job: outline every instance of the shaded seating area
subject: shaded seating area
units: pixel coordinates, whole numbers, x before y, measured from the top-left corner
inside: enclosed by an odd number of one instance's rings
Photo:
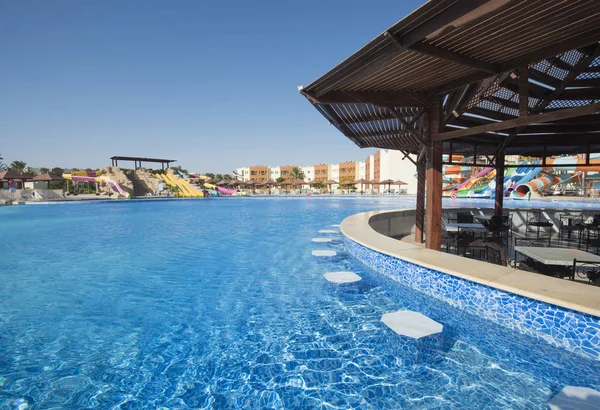
[[[504,163],[507,155],[527,156],[538,161],[524,167],[543,169],[554,162],[554,156],[581,154],[577,166],[583,170],[592,165],[590,154],[600,152],[600,140],[596,137],[600,131],[600,82],[597,75],[600,64],[600,16],[596,0],[581,0],[576,7],[565,1],[524,2],[432,0],[390,27],[324,75],[299,90],[311,105],[346,137],[361,148],[387,148],[401,151],[416,168],[417,180],[415,243],[424,243],[427,249],[455,248],[457,253],[463,253],[462,244],[476,233],[442,230],[442,165],[495,169],[495,187],[491,195],[495,205],[493,215],[504,215],[505,169],[519,165]],[[526,231],[540,238],[553,235],[556,225],[533,213],[527,220]],[[497,221],[490,221],[489,234],[509,243],[512,233]],[[589,249],[600,245],[600,231],[586,229],[584,245]],[[469,163],[452,161],[455,156],[471,158]],[[568,236],[580,228],[561,228]],[[544,188],[531,186],[526,195],[535,194],[530,190]],[[559,163],[556,167],[567,167],[573,164]],[[521,24],[506,24],[517,20]]]
[[[596,232],[600,224],[600,214],[587,217],[582,214],[571,214],[567,211],[558,210],[552,213],[552,218],[543,210],[523,210],[518,212],[519,223],[513,225],[514,211],[500,215],[485,215],[459,210],[447,217],[442,234],[442,250],[463,257],[475,259],[490,263],[559,278],[577,281],[582,283],[599,284],[598,275],[591,268],[583,269],[573,263],[574,259],[585,260],[589,264],[600,263],[600,257],[591,251],[597,236],[586,241],[587,236],[574,236],[569,240],[566,236],[554,235],[547,231],[545,235],[538,234],[537,230],[530,230],[530,215],[547,214],[547,223],[558,230],[562,222],[556,223],[556,217],[560,221],[567,220],[564,215],[570,215],[574,221],[582,221],[580,231]]]

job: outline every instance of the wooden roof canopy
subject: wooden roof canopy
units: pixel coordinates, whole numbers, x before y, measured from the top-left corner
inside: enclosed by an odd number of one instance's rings
[[[505,153],[538,156],[586,152],[600,152],[600,42],[600,7],[597,0],[431,0],[380,35],[336,67],[300,91],[330,123],[358,146],[401,150],[407,154],[422,154],[424,146],[436,141],[443,141],[443,152],[470,155],[495,155],[502,148]],[[428,132],[426,113],[433,106],[440,107],[440,132]]]

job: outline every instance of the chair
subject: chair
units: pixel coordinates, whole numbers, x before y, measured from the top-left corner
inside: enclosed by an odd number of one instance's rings
[[[596,248],[596,253],[598,254],[600,250],[600,214],[594,214],[593,218],[591,223],[582,223],[582,226],[585,231],[585,237],[586,253],[590,246]],[[580,234],[579,247],[580,249],[583,235]]]
[[[502,245],[492,242],[485,242],[486,258],[486,262],[503,266],[507,266],[507,261],[506,254]]]
[[[543,218],[541,214],[542,213],[541,209],[536,211],[528,211],[526,223],[526,231],[525,233],[526,237],[529,232],[536,232],[536,238],[540,238],[540,232],[541,228],[549,228],[549,236],[551,236],[552,232],[553,223],[549,220],[545,218]],[[531,213],[534,215],[530,216],[530,214]],[[537,229],[531,229],[535,227]]]
[[[466,256],[466,252],[470,244],[474,241],[475,237],[475,233],[473,230],[465,229],[459,229],[456,236],[456,252],[458,256],[461,246],[463,249],[463,256]]]
[[[446,247],[446,253],[449,253],[450,246],[455,245],[456,241],[456,235],[446,231],[442,231],[441,240],[441,245]]]
[[[456,220],[458,224],[462,223],[474,223],[474,218],[472,214],[468,212],[459,212],[458,211]]]
[[[576,276],[580,278],[587,278],[592,285],[600,286],[600,262],[588,261],[574,259],[573,263],[571,280],[574,280]]]
[[[577,232],[578,236],[578,240],[580,243],[582,231],[584,230],[583,219],[581,215],[576,216],[566,213],[559,216],[559,242],[562,242],[566,234],[568,240],[570,241],[573,232]]]
[[[485,226],[486,228],[486,234],[490,234],[491,238],[500,238],[504,244],[505,241],[508,244],[509,233],[511,229],[512,223],[511,217],[508,215],[493,215],[490,219]],[[506,241],[503,240],[506,238]]]

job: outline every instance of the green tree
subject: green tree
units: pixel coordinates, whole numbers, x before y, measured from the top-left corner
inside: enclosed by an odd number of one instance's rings
[[[215,174],[215,179],[216,181],[220,181],[224,179],[222,174]]]
[[[61,175],[65,172],[64,171],[62,168],[58,167],[55,167],[50,170],[50,174],[57,176],[63,176]]]
[[[229,181],[235,179],[231,176],[233,175],[228,174],[224,174],[223,177],[224,180]]]
[[[215,174],[213,173],[204,173],[204,175],[212,180],[216,179],[215,178]]]
[[[44,174],[49,172],[49,168],[44,167],[40,167],[40,174]]]
[[[1,154],[0,155],[0,171],[3,171],[7,169],[8,168],[7,165],[3,163],[3,158]]]
[[[278,183],[281,183],[285,181],[286,180],[282,177],[278,177],[275,181]]]
[[[11,170],[18,173],[23,173],[27,165],[24,161],[13,161],[10,165],[10,170]]]
[[[290,176],[297,180],[297,179],[304,180],[305,176],[305,175],[301,168],[299,167],[293,167],[291,171],[290,172]]]

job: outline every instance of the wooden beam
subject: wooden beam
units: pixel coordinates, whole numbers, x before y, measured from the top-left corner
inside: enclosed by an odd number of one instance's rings
[[[569,70],[569,72],[558,87],[555,88],[545,99],[541,101],[535,106],[534,111],[539,112],[543,111],[550,103],[560,97],[568,99],[586,99],[586,97],[570,95],[565,89],[584,71],[585,71],[600,53],[600,45],[597,44],[590,52],[588,55],[581,59],[581,61]],[[591,99],[596,99],[599,94],[598,90],[592,90]],[[549,61],[556,63],[563,60],[555,58]],[[580,89],[585,91],[587,89]]]
[[[441,103],[441,98],[437,97],[432,105],[428,110],[428,129],[430,144],[428,148],[426,176],[426,248],[430,249],[439,250],[441,245],[442,215],[442,142],[434,142],[436,137],[440,130],[442,112]]]
[[[332,92],[316,97],[311,93],[307,92],[302,92],[307,98],[317,104],[344,104],[371,103],[377,105],[389,105],[401,107],[419,107],[423,105],[422,100],[426,97],[418,93],[408,94],[410,93],[400,93],[396,91],[355,91],[351,92],[339,91],[332,91]]]
[[[529,115],[529,71],[527,65],[518,70],[519,96],[519,116],[522,117]]]
[[[422,159],[417,161],[417,186],[416,201],[415,224],[415,242],[419,244],[423,242],[425,211],[425,195],[426,173],[426,162]]]
[[[540,114],[530,115],[500,122],[459,130],[441,133],[435,136],[435,141],[441,141],[489,132],[505,130],[535,123],[542,123],[554,121],[581,116],[595,113],[600,111],[600,103],[596,103],[585,106],[565,109]]]
[[[495,167],[496,171],[495,182],[495,201],[494,214],[500,216],[503,214],[504,185],[505,163],[505,154],[504,149],[501,149],[498,154],[495,160]]]
[[[501,70],[499,66],[458,53],[424,43],[417,43],[410,47],[411,50],[424,54],[432,56],[459,64],[468,67],[491,74],[500,74]]]
[[[398,114],[394,108],[394,107],[390,106],[386,106],[386,107],[391,114],[397,116],[396,118],[404,125],[409,132],[416,136],[419,140],[425,144],[426,144],[426,140],[422,132],[418,130],[404,118],[398,115],[396,114]]]

